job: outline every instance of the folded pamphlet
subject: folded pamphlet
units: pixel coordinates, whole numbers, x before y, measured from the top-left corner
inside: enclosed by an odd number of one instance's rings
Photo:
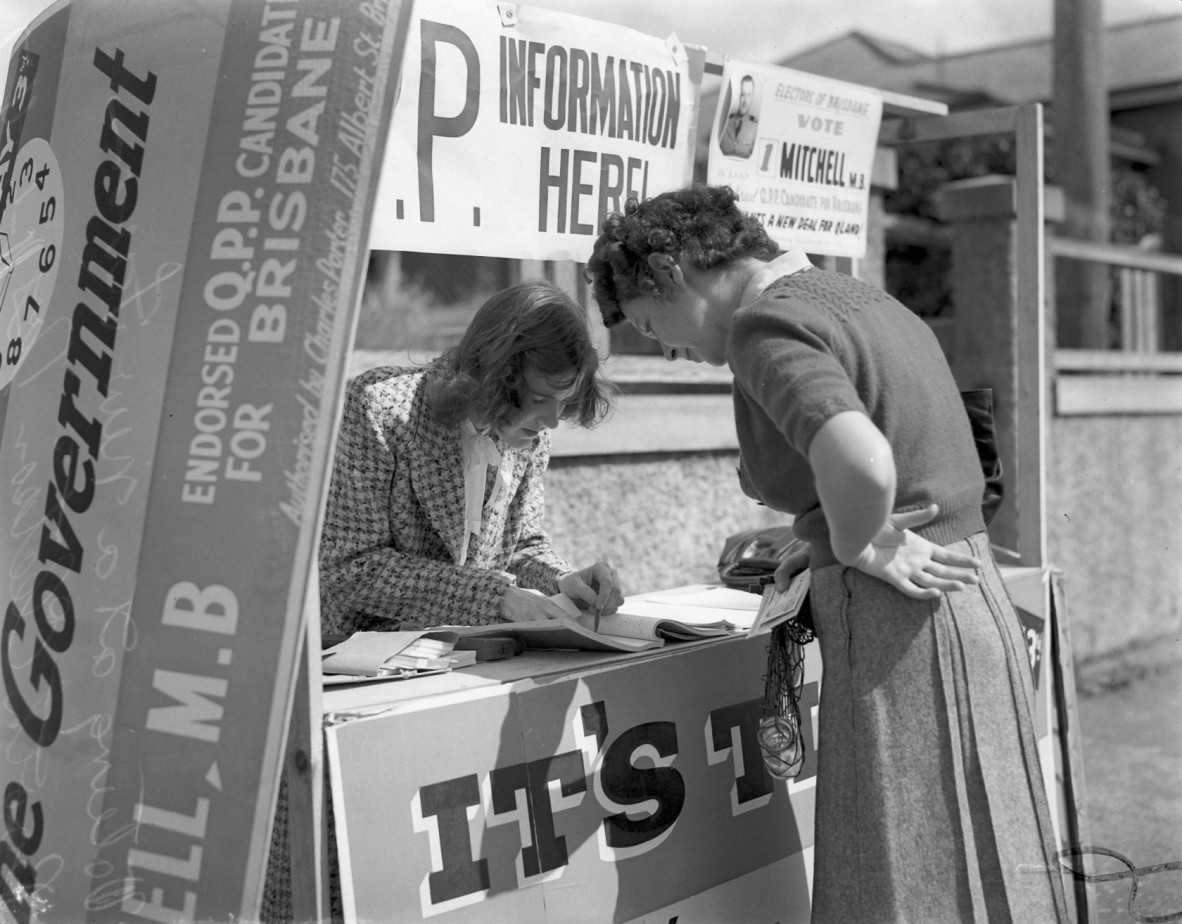
[[[769,632],[777,625],[796,618],[799,614],[811,582],[811,572],[806,569],[792,578],[788,587],[783,591],[777,591],[774,584],[770,584],[765,587],[755,619],[747,632],[748,638],[762,632]]]

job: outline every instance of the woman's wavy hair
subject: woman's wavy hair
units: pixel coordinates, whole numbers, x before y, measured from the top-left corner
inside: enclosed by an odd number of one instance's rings
[[[606,216],[583,275],[590,284],[604,321],[610,329],[625,319],[619,305],[635,297],[663,295],[650,269],[648,258],[651,253],[664,253],[701,271],[748,255],[770,260],[781,251],[758,220],[738,209],[738,196],[730,187],[696,185],[660,194],[642,202],[633,197],[626,202],[624,212]]]
[[[610,409],[612,386],[602,375],[584,310],[562,290],[545,281],[534,280],[511,286],[493,295],[477,310],[458,344],[431,363],[438,374],[426,395],[434,414],[445,423],[452,424],[467,418],[479,427],[496,427],[510,421],[528,398],[524,374],[528,367],[555,385],[564,387],[573,380],[576,389],[560,416],[588,428],[603,419]]]

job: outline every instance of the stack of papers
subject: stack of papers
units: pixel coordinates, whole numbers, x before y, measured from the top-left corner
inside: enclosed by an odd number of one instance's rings
[[[453,650],[459,636],[452,632],[398,631],[356,632],[344,641],[325,650],[322,654],[322,673],[329,675],[341,675],[354,678],[391,678],[412,676],[449,670],[474,664],[477,654],[472,650],[459,651]]]
[[[379,673],[397,673],[407,671],[447,670],[476,663],[476,652],[468,650],[462,651],[454,651],[454,641],[449,642],[428,636],[419,636],[403,649],[383,660],[379,666]]]

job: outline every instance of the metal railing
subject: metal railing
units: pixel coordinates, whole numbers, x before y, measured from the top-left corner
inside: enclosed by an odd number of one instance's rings
[[[1113,270],[1119,335],[1119,352],[1140,354],[1157,353],[1161,348],[1162,339],[1163,277],[1175,277],[1182,280],[1182,256],[1158,253],[1127,245],[1107,244],[1049,236],[1047,240],[1048,250],[1052,258],[1065,258],[1110,266]],[[1071,352],[1097,352],[1093,351],[1066,351]]]

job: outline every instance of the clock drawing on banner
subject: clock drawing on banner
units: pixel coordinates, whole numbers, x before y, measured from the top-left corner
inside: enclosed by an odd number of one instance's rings
[[[53,291],[59,267],[63,229],[63,183],[57,160],[48,142],[36,137],[22,146],[13,166],[9,186],[5,189],[0,227],[0,392],[12,382],[40,331]]]

